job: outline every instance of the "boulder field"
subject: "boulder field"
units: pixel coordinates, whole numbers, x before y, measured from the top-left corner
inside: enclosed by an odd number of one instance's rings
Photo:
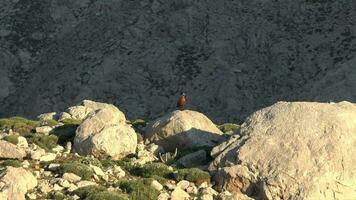
[[[242,125],[227,123],[223,125],[216,125],[203,114],[193,110],[174,111],[147,123],[143,119],[129,121],[120,109],[110,104],[85,100],[61,113],[56,112],[40,114],[38,122],[18,117],[0,119],[0,199],[70,199],[167,200],[171,199],[184,200],[277,200],[288,199],[292,200],[311,199],[356,199],[356,161],[354,157],[356,150],[356,104],[348,102],[332,103],[302,102],[279,102],[257,111],[248,117]]]

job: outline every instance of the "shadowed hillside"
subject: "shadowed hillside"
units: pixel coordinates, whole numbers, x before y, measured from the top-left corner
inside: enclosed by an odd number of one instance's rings
[[[280,100],[336,101],[343,100],[356,100],[355,78],[355,69],[356,34],[353,28],[356,18],[356,5],[352,0],[329,1],[275,1],[269,0],[201,1],[174,0],[170,1],[148,0],[123,1],[67,0],[30,1],[22,0],[1,0],[0,8],[0,116],[23,115],[32,117],[44,112],[62,110],[75,102],[79,102],[83,99],[91,99],[112,103],[119,106],[131,118],[144,116],[150,118],[155,118],[173,109],[178,94],[182,91],[186,92],[190,101],[190,109],[195,109],[205,113],[216,122],[231,121],[240,121],[255,110]]]

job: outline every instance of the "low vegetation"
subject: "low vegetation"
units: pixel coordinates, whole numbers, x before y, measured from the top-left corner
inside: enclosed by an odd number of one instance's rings
[[[57,136],[53,135],[45,135],[36,133],[27,137],[28,142],[33,143],[46,150],[47,151],[51,151],[51,149],[57,146],[58,138]]]
[[[8,166],[17,167],[22,167],[22,163],[20,161],[16,160],[8,159],[10,160],[4,160],[0,165],[4,167]]]
[[[79,199],[90,200],[129,200],[127,196],[127,195],[121,193],[116,191],[106,191],[108,190],[104,187],[102,186],[88,186],[77,189],[73,193],[79,196],[81,198]]]
[[[197,185],[204,182],[210,182],[210,178],[211,178],[209,173],[205,171],[201,170],[197,168],[189,168],[185,169],[179,169],[177,173],[174,174],[175,178],[177,181],[186,180],[192,182],[197,183]]]
[[[240,125],[235,124],[231,123],[224,123],[226,124],[219,125],[218,128],[223,132],[227,134],[232,134],[239,130],[240,129]]]
[[[82,163],[75,161],[76,162],[65,163],[61,165],[61,172],[62,174],[67,173],[73,173],[79,176],[83,179],[86,180],[90,180],[94,173],[92,169],[86,165]]]
[[[6,118],[0,119],[0,129],[11,129],[16,132],[23,136],[26,135],[33,133],[36,127],[40,126],[40,122],[27,119],[26,119],[22,117],[12,117],[10,118]]]
[[[15,145],[17,145],[19,141],[18,142],[18,137],[20,136],[17,135],[10,135],[6,136],[2,139],[9,142]]]
[[[162,163],[149,163],[144,165],[143,164],[142,168],[139,168],[136,175],[141,176],[146,178],[150,178],[159,177],[166,178],[168,179],[172,177],[172,170],[166,165]]]
[[[129,195],[129,199],[132,200],[148,200],[157,199],[160,193],[155,189],[151,186],[152,179],[138,179],[136,180],[127,180],[119,181],[116,185],[120,187],[120,189]]]

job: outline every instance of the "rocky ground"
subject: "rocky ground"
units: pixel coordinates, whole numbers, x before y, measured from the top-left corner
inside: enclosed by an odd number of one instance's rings
[[[177,96],[184,91],[188,94],[190,108],[202,112],[218,123],[229,121],[238,123],[253,112],[281,100],[291,101],[302,100],[327,102],[343,100],[356,101],[355,79],[355,63],[356,39],[355,24],[356,14],[354,1],[348,0],[330,1],[258,0],[240,1],[220,0],[195,1],[181,0],[164,1],[160,0],[101,1],[97,0],[54,0],[40,1],[18,0],[0,0],[0,116],[19,115],[34,117],[44,112],[61,111],[83,99],[92,99],[119,105],[121,110],[131,118],[145,117],[152,120],[174,109]]]
[[[232,124],[215,125],[211,120],[201,113],[191,110],[175,111],[155,120],[146,123],[143,119],[128,120],[123,112],[111,104],[84,100],[80,104],[68,108],[63,112],[41,114],[36,121],[18,117],[0,119],[1,132],[0,137],[0,199],[14,200],[29,199],[144,200],[229,200],[338,199],[352,199],[356,198],[355,185],[356,162],[354,158],[356,141],[356,105],[348,102],[332,103],[300,102],[280,102],[255,112],[242,125]]]
[[[218,192],[212,188],[211,176],[207,170],[207,166],[210,161],[209,150],[219,142],[227,137],[207,118],[202,114],[192,111],[179,111],[181,125],[175,124],[176,128],[168,127],[171,132],[167,133],[173,135],[184,131],[191,126],[216,132],[216,136],[201,137],[189,146],[181,146],[182,143],[172,143],[172,151],[166,151],[160,146],[148,141],[144,142],[143,138],[146,122],[139,119],[131,122],[126,119],[124,114],[112,105],[85,100],[81,105],[71,107],[62,113],[47,113],[40,115],[37,121],[16,117],[0,119],[1,137],[0,144],[1,172],[0,199],[16,200],[21,199],[67,199],[118,200],[122,199],[143,200],[170,199],[174,200],[193,199],[233,199],[233,194],[227,191]],[[231,125],[224,125],[227,134],[238,127]],[[198,131],[191,132],[193,138],[197,134],[204,134],[203,130]],[[154,138],[153,134],[162,134],[152,130],[149,138]],[[161,143],[166,145],[168,141]],[[189,120],[184,122],[184,118]],[[189,140],[188,135],[185,140]]]

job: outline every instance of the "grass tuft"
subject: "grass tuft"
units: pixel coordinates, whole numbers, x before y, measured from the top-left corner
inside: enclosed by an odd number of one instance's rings
[[[193,182],[199,185],[200,184],[204,182],[210,182],[210,179],[211,177],[209,173],[205,171],[201,170],[197,168],[188,168],[186,169],[179,169],[177,173],[174,174],[175,178],[177,181],[186,180],[190,182]]]
[[[10,118],[6,118],[0,119],[0,129],[11,129],[16,132],[23,136],[33,133],[36,127],[40,126],[40,122],[31,120],[21,117],[12,117]]]
[[[116,184],[126,193],[128,193],[129,197],[130,200],[148,200],[157,199],[160,193],[155,189],[151,186],[152,179],[140,179],[136,180],[126,180],[120,181]]]
[[[16,145],[18,144],[18,137],[20,136],[16,135],[10,135],[6,136],[3,138],[4,140],[13,144]]]
[[[61,172],[62,174],[67,173],[73,173],[79,176],[83,179],[86,180],[90,180],[91,178],[94,174],[93,170],[88,166],[82,163],[75,161],[76,162],[68,163],[64,163],[61,167]]]

